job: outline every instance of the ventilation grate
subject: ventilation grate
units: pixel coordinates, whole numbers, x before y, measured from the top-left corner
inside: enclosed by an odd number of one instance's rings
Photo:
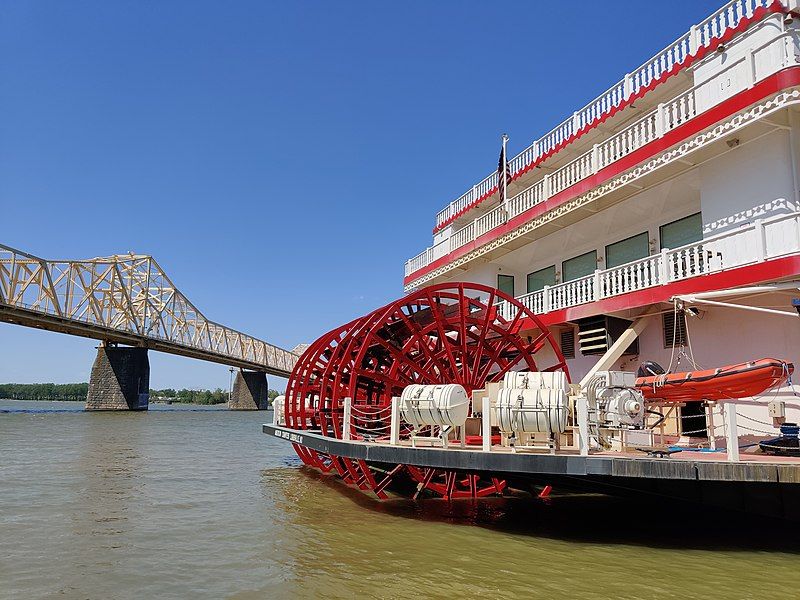
[[[686,327],[685,314],[682,312],[677,313],[677,320],[675,312],[671,311],[663,314],[663,324],[664,348],[672,348],[674,343],[675,346],[685,345],[687,341],[686,336]]]
[[[574,329],[570,328],[570,329],[561,331],[560,336],[560,345],[562,354],[564,358],[571,359],[575,358],[575,334]]]

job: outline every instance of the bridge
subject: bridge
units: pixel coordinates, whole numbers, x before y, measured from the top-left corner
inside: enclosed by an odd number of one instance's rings
[[[80,260],[49,260],[0,244],[0,321],[100,340],[101,344],[92,371],[86,409],[146,409],[149,399],[149,363],[146,352],[151,349],[240,368],[231,396],[231,408],[266,408],[266,374],[288,377],[299,356],[294,353],[207,319],[174,284],[152,256],[135,254],[117,255]]]

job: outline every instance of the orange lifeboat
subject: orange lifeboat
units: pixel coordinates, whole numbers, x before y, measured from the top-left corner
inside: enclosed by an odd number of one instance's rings
[[[637,378],[635,385],[647,401],[680,402],[705,400],[720,401],[755,396],[785,383],[793,372],[793,364],[772,358],[765,358],[759,360],[712,369],[649,376]]]

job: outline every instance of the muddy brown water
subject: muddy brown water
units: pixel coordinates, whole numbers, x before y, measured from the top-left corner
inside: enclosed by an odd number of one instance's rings
[[[444,598],[586,598],[591,599],[800,598],[800,550],[796,529],[746,516],[681,507],[669,511],[648,504],[587,495],[551,497],[550,501],[497,499],[478,503],[394,500],[380,503],[302,468],[289,446],[261,433],[260,425],[271,413],[230,412],[217,408],[153,405],[148,413],[109,414],[83,413],[82,404],[0,401],[0,598]]]

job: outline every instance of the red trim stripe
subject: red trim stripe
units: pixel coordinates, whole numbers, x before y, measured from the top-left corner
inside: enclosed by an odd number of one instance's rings
[[[771,281],[800,274],[800,255],[793,255],[706,275],[703,275],[680,281],[608,298],[595,302],[537,315],[541,322],[548,326],[556,325],[586,317],[611,313],[623,310],[637,308],[661,302],[668,302],[671,296],[727,289]],[[523,321],[524,328],[532,328],[536,325]]]
[[[665,72],[615,107],[603,114],[594,121],[573,134],[515,174],[510,177],[514,181],[590,131],[643,97],[662,83],[685,68],[715,51],[719,46],[728,42],[736,35],[744,31],[752,24],[760,21],[769,14],[788,12],[779,0],[774,0],[770,6],[757,8],[752,17],[744,17],[736,27],[728,30],[719,38],[715,38],[708,46],[698,49],[696,54],[687,56],[682,62],[673,64],[672,68]],[[436,233],[498,192],[498,187],[496,186],[458,212],[433,228],[433,233]]]

